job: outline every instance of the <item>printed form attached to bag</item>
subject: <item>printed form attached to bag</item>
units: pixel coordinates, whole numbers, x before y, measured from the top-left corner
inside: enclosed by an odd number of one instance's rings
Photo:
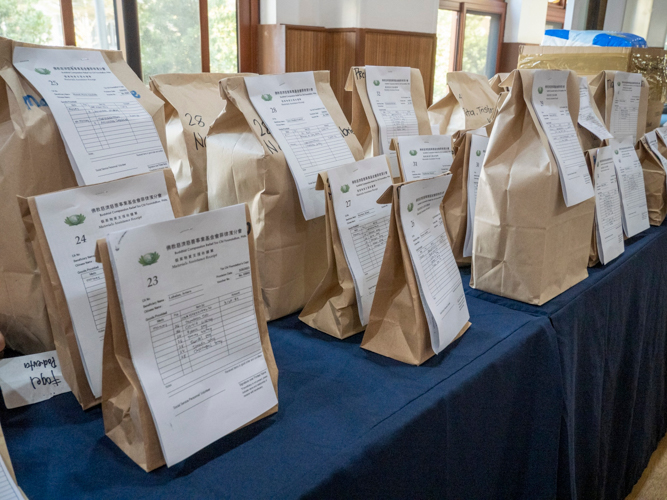
[[[245,206],[243,204],[110,234],[107,241],[122,310],[132,361],[151,410],[167,465],[172,466],[220,438],[253,420],[276,405],[277,399],[262,349],[254,299]]]
[[[646,141],[651,151],[656,157],[659,161],[664,170],[667,172],[667,159],[661,154],[659,150],[659,145],[656,130],[645,133]]]
[[[486,129],[482,128],[471,132],[467,187],[467,216],[466,231],[462,256],[467,257],[472,256],[473,233],[475,212],[478,185],[489,140],[486,133]]]
[[[13,57],[14,65],[45,99],[55,118],[79,185],[95,184],[169,167],[168,162],[152,118],[132,94],[110,70],[101,53],[93,51],[15,47]]]
[[[366,85],[370,104],[379,127],[380,139],[380,154],[386,154],[389,158],[393,177],[400,177],[396,153],[389,149],[392,138],[407,136],[419,135],[418,121],[414,109],[412,101],[410,67],[394,67],[366,66]]]
[[[596,204],[595,208],[596,228],[596,238],[599,257],[602,264],[604,265],[624,253],[623,228],[621,210],[621,201],[617,182],[613,156],[613,151],[611,147],[598,148],[595,160],[595,190]]]
[[[89,385],[94,396],[99,399],[102,393],[102,355],[107,312],[107,291],[102,265],[95,260],[96,241],[111,232],[175,218],[174,217],[163,172],[154,172],[149,174],[86,187],[42,195],[35,198],[37,208],[68,306],[76,339]]]
[[[416,135],[412,136],[397,137],[403,180],[407,182],[434,177],[445,173],[449,171],[453,162],[452,144],[451,135],[437,135],[425,136]]]
[[[337,168],[329,171],[328,176],[338,229],[345,257],[354,281],[360,320],[363,325],[367,325],[387,241],[391,211],[391,204],[379,205],[376,200],[393,184],[386,157],[382,155]]]
[[[618,183],[621,201],[623,230],[628,238],[633,236],[649,228],[650,224],[649,220],[643,172],[641,164],[634,148],[634,140],[628,136],[624,141],[610,140],[610,146]]]
[[[638,117],[641,99],[642,77],[641,73],[629,73],[617,71],[614,77],[614,85],[612,105],[610,120],[610,132],[614,138],[621,140],[628,136],[632,137],[633,144],[637,142],[637,133]]]
[[[576,131],[572,122],[568,106],[567,83],[569,72],[554,70],[535,70],[532,91],[532,103],[540,123],[546,135],[552,152],[557,164],[564,199],[566,206],[571,207],[593,197],[594,191],[584,155],[580,145]]]
[[[613,138],[612,134],[608,131],[592,107],[591,100],[590,89],[586,77],[580,77],[580,103],[578,119],[578,124],[588,130],[601,140],[609,139]]]
[[[284,154],[297,188],[304,217],[308,220],[323,216],[325,212],[325,204],[321,194],[315,191],[318,173],[356,161],[341,133],[318,94],[313,72],[302,72],[277,75],[267,75],[244,78],[249,97],[255,109],[278,143]]]
[[[399,205],[402,229],[409,252],[429,328],[432,349],[437,354],[450,344],[463,329],[470,318],[460,274],[449,243],[439,207],[451,180],[451,175],[444,175],[434,178],[402,185],[399,189]]]
[[[0,500],[24,500],[24,497],[10,474],[6,464],[0,456]]]

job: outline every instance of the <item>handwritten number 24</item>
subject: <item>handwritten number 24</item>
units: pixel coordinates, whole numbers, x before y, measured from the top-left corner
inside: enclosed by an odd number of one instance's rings
[[[75,236],[76,245],[81,244],[86,242],[86,236],[84,235],[80,237],[79,236]]]

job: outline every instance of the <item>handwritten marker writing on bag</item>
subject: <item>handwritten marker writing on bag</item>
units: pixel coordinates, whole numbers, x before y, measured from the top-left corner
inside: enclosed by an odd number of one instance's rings
[[[10,409],[44,401],[56,395],[71,391],[62,375],[60,363],[56,350],[37,354],[6,359],[0,361],[0,386],[6,406]]]

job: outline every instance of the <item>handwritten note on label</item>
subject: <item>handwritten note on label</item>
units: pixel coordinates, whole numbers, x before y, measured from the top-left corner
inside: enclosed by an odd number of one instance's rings
[[[70,388],[63,378],[59,361],[56,350],[37,354],[6,359],[0,361],[0,385],[6,406],[10,409],[40,402],[62,393],[69,392]]]

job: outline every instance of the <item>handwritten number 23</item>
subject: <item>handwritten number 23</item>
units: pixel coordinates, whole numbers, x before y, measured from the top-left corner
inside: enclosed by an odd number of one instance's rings
[[[148,283],[148,287],[152,287],[157,285],[158,283],[158,277],[156,276],[152,276],[154,277],[150,277],[147,279]]]

